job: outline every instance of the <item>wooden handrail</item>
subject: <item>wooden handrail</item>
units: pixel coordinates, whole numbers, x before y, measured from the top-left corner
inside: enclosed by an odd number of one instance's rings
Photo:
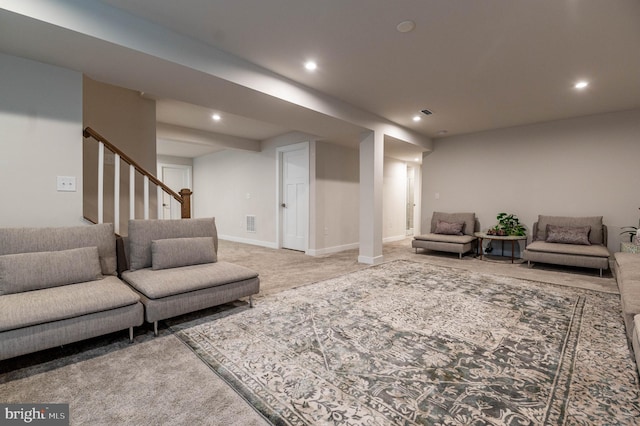
[[[180,203],[183,204],[183,197],[175,192],[140,165],[134,160],[90,127],[86,127],[83,131],[83,136],[87,138],[91,137],[107,146],[111,151],[119,155],[121,159],[125,161],[128,164],[134,166],[135,169],[144,176],[147,176],[151,182],[160,187]]]

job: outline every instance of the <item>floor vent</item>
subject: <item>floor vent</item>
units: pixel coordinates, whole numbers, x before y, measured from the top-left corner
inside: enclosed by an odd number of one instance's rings
[[[253,215],[247,215],[246,218],[246,231],[249,232],[255,233],[256,231],[256,217]]]

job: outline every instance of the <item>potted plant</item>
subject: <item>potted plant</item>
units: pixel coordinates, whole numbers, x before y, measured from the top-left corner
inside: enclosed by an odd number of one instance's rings
[[[498,224],[493,228],[497,228],[497,235],[516,236],[526,236],[526,228],[520,223],[519,218],[515,215],[502,212],[504,213],[498,213],[497,218]]]
[[[638,227],[632,226],[627,226],[620,228],[624,231],[620,233],[621,236],[625,234],[629,234],[630,242],[634,242],[634,237],[638,235],[638,231],[640,228],[640,219]],[[640,243],[640,242],[637,237],[636,240],[636,244]]]
[[[635,236],[637,235],[639,227],[631,226],[628,226],[620,228],[624,230],[624,231],[620,233],[620,235],[629,234],[630,242],[633,242]]]

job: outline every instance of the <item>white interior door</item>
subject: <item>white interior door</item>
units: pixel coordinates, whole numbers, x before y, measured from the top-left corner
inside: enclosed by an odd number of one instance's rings
[[[282,212],[282,248],[305,251],[307,247],[308,211],[308,182],[309,178],[308,153],[306,148],[291,150],[282,152],[282,200],[281,204]]]
[[[408,166],[407,169],[407,188],[406,195],[407,193],[406,210],[406,235],[410,236],[414,235],[414,210],[416,205],[415,200],[414,192],[415,172],[415,168]]]
[[[191,189],[191,166],[171,165],[164,165],[160,165],[160,180],[175,192],[178,193],[181,189],[186,188]],[[165,192],[163,192],[163,219],[181,219],[181,205],[174,198]]]

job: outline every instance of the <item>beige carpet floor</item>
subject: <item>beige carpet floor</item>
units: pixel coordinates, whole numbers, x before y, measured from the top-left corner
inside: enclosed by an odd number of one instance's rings
[[[167,325],[161,323],[161,335],[155,339],[149,326],[137,329],[134,344],[127,343],[126,331],[0,362],[0,403],[70,403],[71,424],[112,425],[190,425],[194,424],[225,425],[257,425],[268,423],[173,335]],[[220,240],[219,258],[255,269],[261,274],[261,290],[255,301],[282,290],[342,275],[368,266],[357,263],[357,250],[312,258],[290,250],[276,250]],[[537,265],[532,269],[523,264],[480,260],[469,254],[460,261],[457,255],[422,251],[415,254],[409,239],[384,245],[385,261],[403,259],[551,283],[617,293],[617,284],[609,271],[601,279],[595,270]],[[213,311],[248,309],[246,301],[183,316],[169,321],[173,324],[205,317]]]
[[[358,250],[350,250],[328,255],[316,257],[307,256],[303,253],[287,250],[276,250],[220,240],[219,258],[223,260],[240,264],[260,272],[261,286],[260,296],[266,295],[303,284],[323,280],[364,268],[368,266],[357,262]],[[596,269],[574,268],[539,264],[529,268],[526,263],[511,263],[509,258],[481,260],[470,252],[460,260],[457,254],[428,251],[419,249],[417,254],[411,247],[411,239],[404,240],[385,244],[383,250],[384,261],[402,259],[472,270],[478,272],[489,273],[595,290],[618,293],[617,285],[610,270],[604,272],[601,279]]]

